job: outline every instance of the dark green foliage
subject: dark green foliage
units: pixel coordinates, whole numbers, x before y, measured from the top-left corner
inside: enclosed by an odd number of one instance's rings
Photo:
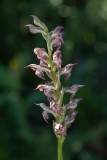
[[[56,148],[56,138],[53,133],[52,128],[52,123],[51,119],[48,126],[44,121],[41,115],[42,109],[34,105],[34,103],[41,103],[41,100],[46,103],[46,97],[41,93],[34,90],[38,84],[43,83],[30,69],[28,70],[24,69],[25,66],[31,63],[39,63],[39,62],[33,52],[34,47],[44,47],[45,43],[39,34],[33,36],[26,27],[24,29],[24,25],[32,23],[33,21],[29,15],[35,15],[47,25],[50,30],[52,30],[57,26],[64,26],[64,33],[65,31],[64,39],[65,43],[62,48],[63,66],[69,63],[79,63],[74,69],[70,78],[66,85],[67,86],[78,83],[87,85],[83,89],[79,91],[76,97],[84,97],[84,99],[78,106],[79,113],[74,123],[68,132],[68,136],[64,144],[64,160],[106,160],[107,154],[107,102],[106,104],[107,96],[107,44],[106,46],[107,38],[107,4],[106,0],[48,0],[34,0],[30,1],[22,0],[0,0],[0,11],[1,21],[0,29],[1,33],[0,40],[1,47],[0,56],[0,160],[49,160],[47,159],[55,160],[57,159]],[[65,103],[67,102],[69,97],[65,97]]]

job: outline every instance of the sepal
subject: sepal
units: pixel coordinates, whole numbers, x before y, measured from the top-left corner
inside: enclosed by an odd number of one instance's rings
[[[48,35],[41,29],[43,28],[37,27],[33,26],[35,25],[29,24],[27,25],[25,25],[25,27],[29,27],[31,33],[36,34],[37,33],[41,33],[45,35]]]
[[[84,99],[82,98],[78,98],[71,100],[67,105],[66,103],[65,107],[68,111],[68,109],[73,110],[77,107],[79,101],[80,103],[80,101]]]

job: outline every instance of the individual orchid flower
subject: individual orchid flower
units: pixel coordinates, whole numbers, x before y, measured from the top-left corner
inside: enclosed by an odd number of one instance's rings
[[[84,99],[82,98],[78,98],[71,100],[69,103],[65,105],[65,106],[67,110],[69,109],[74,110],[77,106],[79,101],[80,103],[80,101]]]
[[[78,109],[77,111],[70,111],[66,117],[65,116],[65,121],[67,128],[70,128],[71,124],[74,122],[75,118],[75,117],[78,113]]]
[[[83,87],[85,86],[83,85],[75,84],[77,85],[74,85],[70,87],[65,87],[64,90],[65,93],[71,93],[72,94],[70,98],[72,101],[72,99],[75,95],[78,90]]]
[[[62,146],[65,139],[67,135],[67,128],[69,128],[74,121],[76,116],[78,112],[79,111],[74,109],[76,109],[78,104],[82,99],[83,98],[77,98],[73,99],[76,93],[80,88],[84,87],[84,85],[82,85],[76,84],[70,87],[63,87],[61,83],[61,76],[64,75],[66,76],[66,80],[68,80],[71,75],[71,72],[73,68],[78,63],[70,64],[66,65],[63,69],[62,66],[62,61],[61,46],[64,42],[62,37],[64,33],[60,31],[64,28],[60,25],[50,32],[48,32],[48,29],[44,23],[39,20],[37,16],[33,16],[32,15],[35,26],[31,24],[25,25],[25,26],[29,27],[30,31],[34,34],[37,33],[41,33],[47,44],[47,49],[41,48],[34,48],[34,52],[37,57],[40,61],[39,65],[35,64],[31,64],[25,67],[26,68],[30,68],[34,71],[37,76],[45,80],[44,75],[44,73],[46,73],[50,80],[49,82],[45,82],[44,84],[39,84],[36,88],[35,90],[43,91],[46,96],[49,103],[49,105],[48,106],[43,103],[36,104],[36,106],[40,106],[43,110],[43,111],[42,115],[44,119],[48,124],[49,114],[51,114],[54,116],[53,125],[54,132],[56,136],[58,139],[58,160],[62,160],[63,159],[62,152]],[[70,93],[71,94],[69,103],[68,104],[64,104],[64,100],[63,99],[66,93]],[[56,49],[53,48],[57,47],[56,48]]]
[[[53,99],[50,103],[50,107],[53,111],[53,113],[54,111],[57,115],[62,116],[63,112],[63,108],[58,106],[60,105],[54,100]]]
[[[43,112],[43,116],[44,120],[48,123],[47,119],[48,121],[48,113],[54,114],[53,115],[56,119],[56,116],[54,112],[46,105],[43,103],[39,103],[41,104],[35,104],[41,107],[44,111]]]
[[[55,122],[54,123],[55,133],[56,131],[57,135],[61,135],[63,137],[67,136],[66,135],[66,129],[62,124]]]
[[[39,91],[48,90],[56,90],[56,89],[53,85],[49,83],[50,84],[45,83],[47,84],[42,84],[38,85],[36,89],[35,90],[39,89]]]
[[[52,31],[50,32],[51,42],[51,50],[53,50],[53,47],[57,47],[57,49],[58,51],[61,47],[61,43],[64,43],[62,36],[64,33],[59,31],[65,27],[59,26],[57,27]]]
[[[66,82],[68,80],[71,75],[72,68],[76,65],[78,64],[76,63],[74,64],[69,64],[67,65],[63,68],[62,68],[60,72],[62,73],[60,73],[61,75],[65,74],[66,78]]]
[[[35,47],[34,52],[37,56],[37,58],[41,61],[45,63],[47,63],[48,60],[49,62],[49,56],[44,48],[36,48]]]
[[[35,74],[40,78],[44,79],[45,80],[44,76],[43,78],[44,74],[43,72],[51,72],[49,68],[50,67],[45,66],[44,68],[44,66],[42,67],[41,65],[31,64],[25,67],[26,68],[31,68],[34,72],[35,70]]]
[[[38,85],[36,89],[35,90],[39,89],[39,91],[43,91],[44,93],[47,97],[47,98],[49,101],[54,100],[54,96],[56,88],[53,86],[53,83],[48,83],[50,82],[47,83]]]
[[[61,51],[60,50],[56,50],[53,55],[53,65],[56,66],[58,67],[56,68],[61,68],[62,63],[61,56],[62,58]]]
[[[33,26],[35,25],[27,24],[29,25],[25,25],[25,27],[29,27],[31,33],[32,32],[34,34],[39,33],[43,33],[45,35],[47,34],[41,29],[43,28],[37,27]]]

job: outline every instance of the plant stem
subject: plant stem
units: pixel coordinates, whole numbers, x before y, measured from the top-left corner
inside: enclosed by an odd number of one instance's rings
[[[58,139],[58,160],[63,160],[62,150],[63,146],[63,142],[61,142],[62,138],[61,135]]]
[[[50,45],[51,46],[50,38],[48,34],[47,40],[47,44],[48,52],[50,63],[51,72],[53,77],[53,81],[56,88],[56,96],[55,94],[57,103],[59,100],[59,96],[60,88],[59,88],[61,85],[60,80],[60,76],[58,72],[58,81],[57,81],[55,73],[55,70],[52,68],[54,68],[52,62],[52,53]],[[62,136],[58,136],[57,139],[58,137],[58,160],[63,160],[62,149],[63,141],[62,140]],[[62,104],[63,94],[62,94],[60,102],[60,106]],[[59,124],[59,116],[56,116],[56,120]]]

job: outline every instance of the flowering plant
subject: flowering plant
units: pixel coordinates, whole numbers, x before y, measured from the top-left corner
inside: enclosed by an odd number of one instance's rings
[[[65,74],[66,80],[67,81],[68,80],[71,74],[72,68],[77,64],[69,64],[62,68],[62,63],[61,56],[62,58],[60,47],[61,49],[61,44],[64,43],[62,36],[63,34],[64,33],[60,31],[64,28],[61,26],[56,27],[53,31],[49,32],[48,33],[48,29],[44,23],[39,20],[36,16],[32,16],[34,21],[35,26],[30,24],[24,26],[28,27],[33,34],[40,33],[41,33],[47,44],[47,51],[43,48],[36,48],[34,49],[34,53],[36,54],[38,59],[40,60],[40,64],[39,65],[35,64],[31,64],[25,67],[26,68],[30,68],[34,71],[36,75],[44,80],[45,80],[44,73],[49,77],[51,81],[50,82],[46,82],[43,84],[38,85],[36,89],[35,90],[43,91],[46,96],[47,96],[47,100],[49,101],[49,106],[43,103],[35,104],[39,106],[43,109],[43,113],[42,114],[44,119],[48,124],[48,114],[51,113],[54,117],[53,126],[54,132],[58,140],[58,160],[62,160],[63,159],[62,150],[62,146],[64,141],[67,134],[67,128],[69,128],[74,121],[76,116],[79,110],[75,110],[78,104],[78,102],[82,100],[82,98],[78,98],[74,99],[74,97],[77,91],[85,85],[82,85],[76,84],[70,87],[62,87],[60,79],[61,75]],[[63,103],[63,98],[65,93],[70,93],[70,101],[67,105]],[[54,52],[53,54],[51,53]]]

